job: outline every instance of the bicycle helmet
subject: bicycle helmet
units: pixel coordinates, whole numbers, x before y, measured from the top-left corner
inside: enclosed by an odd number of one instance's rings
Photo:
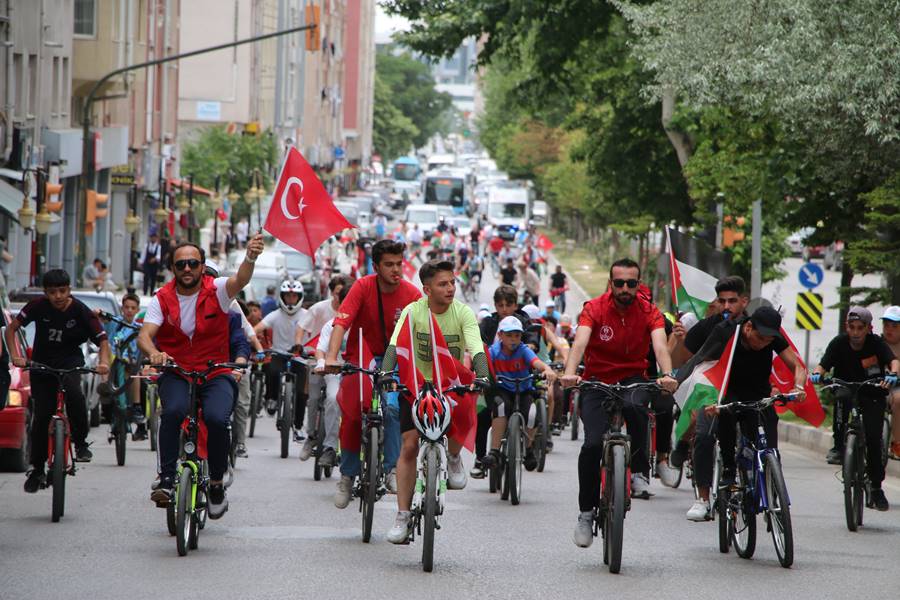
[[[414,400],[412,408],[412,416],[415,427],[426,438],[431,441],[438,441],[446,432],[449,428],[451,419],[451,406],[448,398],[440,394],[430,386],[426,386]]]
[[[285,279],[281,284],[278,297],[278,302],[279,308],[289,315],[293,315],[297,313],[302,306],[303,291],[303,287],[301,283],[292,279]],[[298,294],[298,301],[294,304],[288,304],[285,300],[285,294],[292,292]]]

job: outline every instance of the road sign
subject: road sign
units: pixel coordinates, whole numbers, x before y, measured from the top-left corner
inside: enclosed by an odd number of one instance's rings
[[[817,293],[809,292],[800,292],[797,297],[796,325],[801,329],[808,330],[820,330],[822,327],[823,303],[822,295]]]
[[[801,285],[809,289],[813,289],[822,283],[824,278],[824,271],[820,266],[812,262],[808,262],[801,266],[798,274]]]

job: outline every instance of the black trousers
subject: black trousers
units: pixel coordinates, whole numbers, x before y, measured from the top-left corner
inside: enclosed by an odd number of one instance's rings
[[[56,409],[57,379],[32,372],[31,381],[31,393],[33,408],[33,414],[31,428],[31,464],[36,468],[43,469],[48,457],[49,429],[50,420]],[[86,404],[81,387],[81,375],[74,373],[63,377],[63,386],[66,396],[66,412],[70,425],[72,438],[76,448],[85,446],[88,429],[88,416]]]
[[[144,295],[151,295],[156,289],[157,278],[159,265],[156,263],[151,264],[144,264],[142,268],[143,270],[143,291]]]
[[[656,447],[657,455],[670,452],[671,448],[671,443],[672,431],[674,424],[674,416],[673,411],[675,403],[674,398],[671,394],[658,392],[651,395],[651,407],[654,412],[656,420]]]
[[[294,427],[299,430],[303,426],[308,396],[307,389],[307,367],[292,360],[290,368],[295,377],[294,398]],[[266,400],[273,400],[277,398],[281,390],[280,386],[281,374],[286,368],[285,361],[277,356],[273,356],[271,361],[263,367],[266,381]]]

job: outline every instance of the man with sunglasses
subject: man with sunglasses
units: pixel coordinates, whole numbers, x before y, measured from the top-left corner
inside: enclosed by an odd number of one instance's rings
[[[584,378],[599,380],[609,384],[645,382],[648,367],[647,348],[652,344],[660,370],[667,374],[658,380],[659,384],[671,393],[677,389],[677,383],[671,376],[671,360],[667,346],[663,315],[645,296],[637,294],[641,273],[639,265],[631,259],[623,258],[614,262],[610,270],[611,289],[604,294],[585,303],[579,320],[574,343],[567,360],[563,382],[564,388],[576,385],[583,379],[575,372],[584,357]],[[593,510],[599,497],[599,475],[605,434],[609,427],[607,410],[603,407],[604,393],[591,390],[582,396],[581,414],[585,435],[578,462],[579,490],[579,514],[574,536],[574,543],[580,547],[589,547],[593,540]],[[636,390],[625,398],[623,414],[631,440],[632,493],[634,497],[649,498],[649,460],[647,449],[649,391]]]
[[[257,234],[248,242],[245,258],[234,276],[216,278],[204,274],[204,250],[193,243],[182,243],[175,247],[169,259],[175,278],[161,288],[150,302],[138,340],[139,347],[152,364],[159,365],[171,360],[186,370],[205,370],[209,360],[218,363],[229,361],[229,311],[233,299],[249,282],[253,274],[255,261],[264,249],[262,234]],[[212,374],[199,390],[199,399],[203,409],[203,418],[208,430],[207,446],[210,466],[209,517],[217,520],[229,509],[222,480],[226,469],[229,440],[227,429],[237,392],[237,386],[229,371],[224,369]],[[160,507],[167,507],[173,494],[180,428],[189,407],[189,384],[186,379],[171,373],[165,373],[159,377],[158,386],[162,409],[159,437],[160,480],[150,497]]]

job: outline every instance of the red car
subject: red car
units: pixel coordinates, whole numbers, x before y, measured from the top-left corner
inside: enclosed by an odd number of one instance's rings
[[[0,468],[20,472],[25,471],[28,467],[30,452],[30,441],[27,433],[31,410],[30,405],[30,381],[29,372],[10,365],[11,382],[6,407],[0,411]],[[17,333],[16,340],[21,356],[27,356],[29,350],[21,328]],[[10,323],[11,317],[8,311],[4,310],[5,321]]]

